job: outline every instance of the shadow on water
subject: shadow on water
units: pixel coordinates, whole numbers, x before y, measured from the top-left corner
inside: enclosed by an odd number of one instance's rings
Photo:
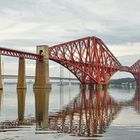
[[[94,138],[94,140],[97,138],[102,137],[111,123],[117,116],[122,108],[128,106],[129,106],[133,107],[136,111],[136,112],[140,113],[140,88],[137,88],[135,94],[135,95],[131,101],[123,102],[118,102],[109,95],[108,90],[108,89],[103,90],[101,89],[96,90],[90,89],[81,89],[80,92],[77,97],[76,97],[66,106],[65,106],[60,110],[52,115],[49,115],[48,108],[49,110],[49,98],[50,90],[40,89],[34,89],[35,105],[35,118],[24,119],[25,105],[26,94],[26,90],[20,90],[22,89],[17,90],[18,108],[18,120],[11,122],[10,121],[6,122],[1,122],[0,125],[0,130],[7,128],[11,128],[18,127],[22,125],[31,125],[36,124],[36,130],[38,131],[42,130],[46,130],[51,132],[66,133],[72,136],[76,136],[83,137],[83,139],[88,139]],[[1,108],[2,93],[1,91],[0,94],[0,106]]]

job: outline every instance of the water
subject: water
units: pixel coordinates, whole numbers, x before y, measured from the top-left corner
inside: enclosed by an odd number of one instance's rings
[[[63,140],[65,139],[70,140],[83,140],[88,139],[97,140],[116,140],[120,139],[127,140],[139,140],[140,138],[140,89],[125,89],[113,88],[102,90],[86,90],[84,89],[80,90],[78,85],[64,85],[66,86],[53,85],[51,91],[47,90],[32,90],[32,85],[28,85],[27,90],[16,90],[16,85],[4,85],[4,91],[0,93],[0,122],[5,122],[0,124],[0,139],[3,140],[36,140],[40,139],[45,140],[45,139],[54,140],[58,139]]]

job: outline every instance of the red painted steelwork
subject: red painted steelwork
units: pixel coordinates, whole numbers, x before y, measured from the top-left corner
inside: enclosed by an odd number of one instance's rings
[[[102,40],[96,37],[88,37],[84,38],[68,42],[50,47],[49,50],[49,59],[61,64],[62,65],[71,71],[79,80],[82,84],[106,84],[108,83],[111,76],[118,70],[121,65],[120,63],[109,50]]]
[[[131,68],[133,73],[140,73],[140,59],[129,68]]]
[[[131,68],[131,72],[134,76],[138,85],[140,85],[140,59],[129,68]]]
[[[42,59],[42,56],[38,54],[31,53],[27,52],[19,51],[11,49],[5,48],[0,47],[0,55],[4,55],[9,56],[18,57],[27,59],[40,60]]]
[[[140,60],[138,60],[138,61],[131,66],[132,67],[125,66],[121,66],[119,70],[122,71],[128,72],[132,74],[135,78],[138,85],[140,85]]]
[[[136,79],[138,85],[139,83],[140,85],[140,60],[139,60],[133,65],[131,67],[123,66],[120,63],[110,51],[107,47],[103,42],[102,40],[96,37],[86,37],[84,38],[71,41],[61,44],[50,47],[49,48],[49,59],[54,61],[62,65],[72,72],[82,84],[107,84],[114,73],[119,70],[129,72],[133,74]],[[30,53],[11,49],[4,48],[0,48],[0,55],[3,55],[17,57],[28,59],[38,60],[42,60],[43,56],[39,54]]]

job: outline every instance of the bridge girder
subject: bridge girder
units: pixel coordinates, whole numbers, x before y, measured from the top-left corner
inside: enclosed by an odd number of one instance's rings
[[[131,68],[131,72],[134,76],[138,85],[140,85],[140,59],[129,68]]]
[[[98,38],[93,36],[94,37],[87,37],[71,41],[61,44],[50,47],[49,48],[49,59],[54,61],[62,65],[72,72],[82,84],[107,84],[114,73],[118,71],[124,71],[132,73],[134,76],[136,80],[137,84],[139,84],[140,86],[140,60],[139,60],[134,64],[131,67],[123,66],[120,63],[107,47],[102,40]],[[22,58],[36,60],[42,61],[44,57],[40,54],[31,53],[27,52],[21,51],[5,48],[0,47],[0,55],[4,55],[9,56]]]
[[[88,37],[84,38],[68,42],[50,47],[49,48],[49,59],[54,61],[62,65],[71,71],[78,79],[82,84],[107,84],[109,81],[111,76],[118,70],[121,65],[120,63],[109,50],[102,40],[96,37]]]

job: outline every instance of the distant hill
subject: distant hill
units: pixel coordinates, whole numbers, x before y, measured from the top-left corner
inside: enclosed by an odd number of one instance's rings
[[[118,79],[113,79],[108,83],[110,84],[114,84],[119,85],[126,84],[135,83],[135,79],[133,78],[122,78]]]

